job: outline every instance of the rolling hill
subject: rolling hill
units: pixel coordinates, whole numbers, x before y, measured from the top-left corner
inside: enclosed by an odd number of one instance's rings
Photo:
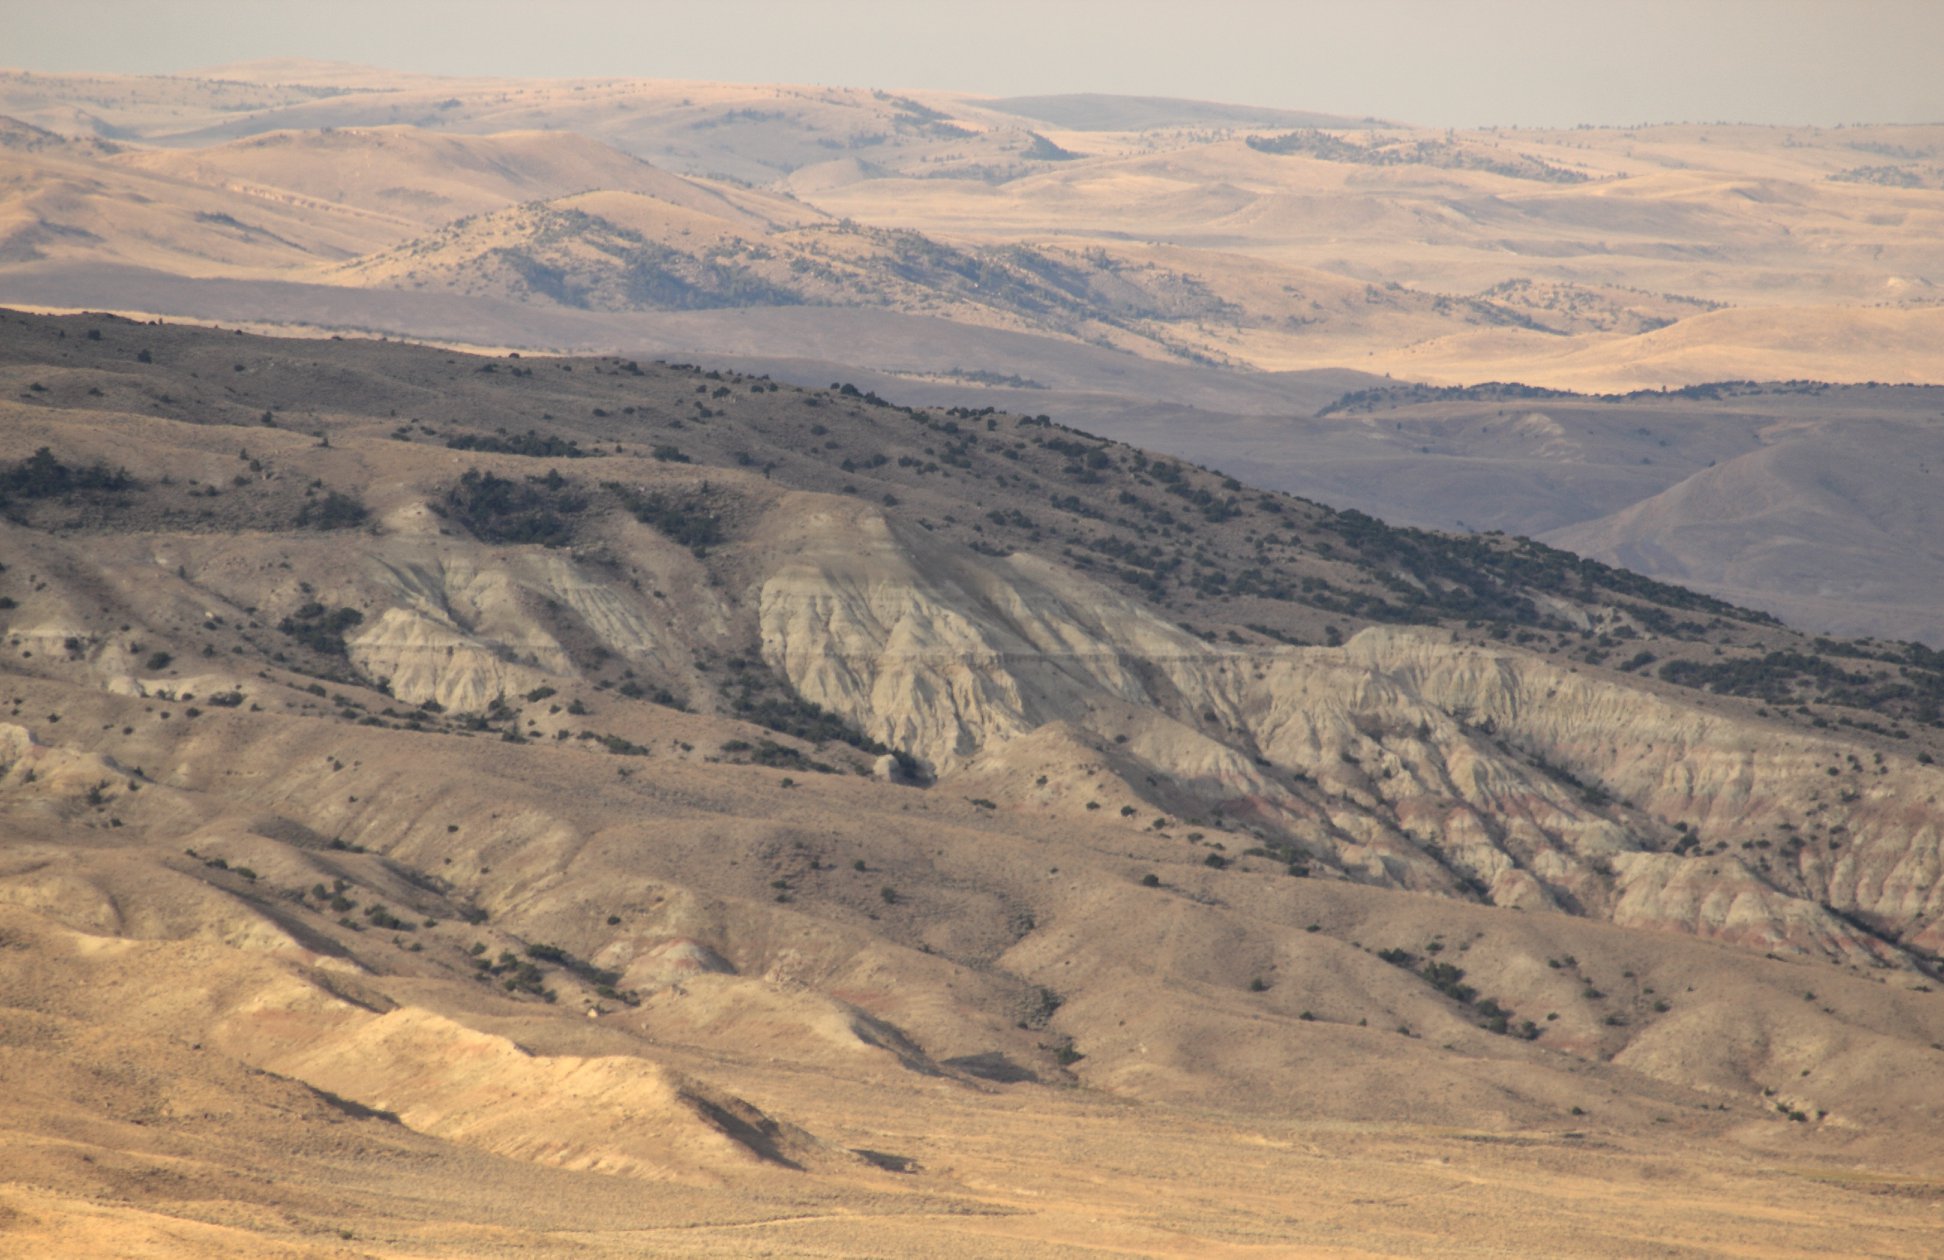
[[[1505,1250],[1636,1254],[1652,1235],[1765,1252],[1922,1254],[1933,1236],[1944,892],[1937,875],[1941,661],[1916,645],[1810,639],[1761,614],[1519,539],[1403,530],[1019,412],[909,406],[870,390],[621,357],[478,356],[432,346],[258,336],[100,315],[0,321],[0,640],[8,655],[0,728],[0,984],[10,1105],[0,1195],[12,1235],[42,1250],[285,1255],[808,1251],[1033,1255],[1410,1248],[1489,1215]]]
[[[1852,387],[1822,393],[1845,410],[1756,416],[1691,391],[1726,381],[1916,386],[1939,382],[1937,127],[1758,128],[1704,125],[1456,132],[1211,103],[1083,95],[991,100],[935,92],[617,80],[570,82],[401,76],[357,66],[278,61],[175,77],[0,74],[0,301],[49,310],[106,309],[259,328],[422,338],[478,347],[697,359],[809,384],[849,378],[943,405],[1024,409],[1387,518],[1538,534],[1834,632],[1938,640],[1929,534],[1820,492],[1813,459],[1763,459],[1764,494],[1818,506],[1790,517],[1786,560],[1745,527],[1747,477],[1715,477],[1706,463],[1864,430],[1923,464],[1934,444],[1919,391],[1887,408]],[[1502,381],[1553,393],[1544,419],[1577,435],[1538,458],[1501,441],[1420,436],[1402,413],[1388,434],[1319,410],[1385,380],[1451,389]],[[1705,458],[1674,464],[1626,435],[1590,440],[1640,410],[1637,427]],[[1665,406],[1635,400],[1599,419],[1557,397],[1665,391]]]

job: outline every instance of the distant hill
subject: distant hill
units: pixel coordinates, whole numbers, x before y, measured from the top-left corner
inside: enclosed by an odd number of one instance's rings
[[[1194,127],[1255,127],[1353,129],[1392,125],[1369,118],[1358,119],[1321,113],[1162,97],[1083,93],[1022,96],[980,100],[986,108],[1035,119],[1059,128],[1076,131],[1109,132]]]
[[[664,353],[790,366],[811,381],[846,376],[905,383],[946,404],[1026,406],[1332,502],[1430,524],[1499,527],[1568,540],[1830,630],[1935,638],[1925,532],[1822,496],[1784,564],[1747,528],[1747,483],[1669,460],[1571,407],[1538,409],[1570,435],[1527,440],[1481,416],[1337,414],[1309,423],[1331,396],[1308,385],[1325,372],[1451,389],[1497,380],[1587,396],[1672,390],[1644,426],[1709,431],[1685,446],[1726,462],[1758,450],[1743,419],[1682,388],[1732,380],[1922,385],[1944,381],[1943,235],[1926,229],[1944,206],[1927,173],[1944,147],[1941,127],[1752,128],[1717,126],[1446,131],[1205,102],[1085,95],[988,100],[938,92],[622,79],[539,81],[391,74],[372,68],[290,61],[168,77],[1,73],[0,300],[541,349]],[[1851,390],[1846,411],[1804,421],[1832,432],[1883,410]],[[1900,416],[1898,450],[1923,460],[1930,440]],[[1049,387],[1030,404],[1006,391],[1014,379]],[[1807,461],[1765,463],[1766,479],[1801,473]]]
[[[404,126],[271,132],[205,148],[154,149],[130,154],[124,164],[131,168],[225,191],[247,201],[296,201],[361,209],[428,226],[510,204],[598,189],[668,196],[688,187],[680,178],[607,145],[580,136],[534,131],[477,136],[444,134]]]

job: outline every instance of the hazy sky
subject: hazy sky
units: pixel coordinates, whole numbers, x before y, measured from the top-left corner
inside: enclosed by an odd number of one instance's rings
[[[1620,123],[1675,120],[1773,122],[1944,121],[1944,0],[1198,0],[979,0],[255,0],[0,0],[0,64],[33,70],[175,72],[260,57],[302,56],[453,74],[664,77],[951,89],[998,95],[1071,91],[1172,95],[1386,117],[1433,125]]]

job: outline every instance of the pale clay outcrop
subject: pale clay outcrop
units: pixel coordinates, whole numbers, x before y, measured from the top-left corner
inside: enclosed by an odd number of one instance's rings
[[[1352,878],[1446,892],[1468,885],[1499,904],[1560,908],[1761,945],[1867,959],[1897,957],[1895,949],[1826,908],[1862,917],[1887,935],[1932,948],[1944,943],[1944,887],[1937,802],[1944,774],[1897,756],[1850,766],[1851,745],[1558,666],[1528,652],[1455,644],[1448,633],[1374,627],[1339,648],[1215,648],[1091,581],[1036,558],[978,558],[877,522],[859,535],[812,540],[773,568],[757,597],[764,656],[801,695],[946,774],[978,764],[995,749],[1054,720],[1166,777],[1169,789],[1283,840]],[[1695,856],[1669,856],[1680,823],[1700,838]],[[1798,858],[1784,856],[1790,835],[1805,840]]]
[[[351,662],[402,700],[469,712],[579,674],[568,632],[707,704],[711,685],[696,669],[697,651],[731,649],[751,621],[764,659],[797,693],[942,776],[971,775],[996,799],[1054,777],[1041,795],[1079,801],[1105,791],[1073,767],[1112,778],[1114,805],[1204,828],[1219,820],[1291,849],[1315,874],[1726,938],[1772,949],[1901,962],[1890,941],[1944,947],[1944,773],[1894,754],[1850,760],[1856,746],[1685,694],[1562,666],[1519,649],[1458,644],[1447,632],[1374,627],[1338,648],[1212,646],[1114,591],[1042,558],[980,556],[842,499],[790,493],[745,527],[745,589],[719,587],[693,556],[644,529],[623,539],[643,578],[634,585],[564,550],[492,549],[441,537],[388,538],[320,599],[368,610],[346,645]],[[1671,856],[1687,827],[1689,856]]]

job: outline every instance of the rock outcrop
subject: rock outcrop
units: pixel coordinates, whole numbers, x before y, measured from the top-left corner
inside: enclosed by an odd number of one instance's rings
[[[1533,653],[1457,644],[1447,632],[1366,629],[1340,648],[1214,647],[1087,578],[1035,557],[980,558],[866,514],[782,559],[761,586],[758,609],[765,657],[799,694],[942,774],[997,767],[1006,747],[1055,724],[1108,763],[1142,803],[1188,822],[1245,828],[1301,863],[1363,882],[1486,898],[1499,905],[1560,909],[1759,946],[1899,964],[1905,944],[1930,951],[1944,944],[1944,829],[1936,809],[1944,774],[1900,756],[1861,761],[1850,745],[1555,664]]]

